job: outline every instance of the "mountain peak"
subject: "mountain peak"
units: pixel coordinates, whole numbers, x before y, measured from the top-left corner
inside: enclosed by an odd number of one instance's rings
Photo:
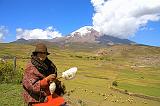
[[[85,36],[87,34],[92,32],[93,30],[94,32],[94,28],[91,26],[86,26],[82,27],[79,29],[75,31],[70,34],[72,37],[75,36],[79,35],[80,36]]]

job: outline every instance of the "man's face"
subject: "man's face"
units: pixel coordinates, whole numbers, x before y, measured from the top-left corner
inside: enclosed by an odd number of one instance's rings
[[[44,61],[46,59],[47,55],[47,53],[45,52],[38,52],[37,56],[39,57],[41,61]]]

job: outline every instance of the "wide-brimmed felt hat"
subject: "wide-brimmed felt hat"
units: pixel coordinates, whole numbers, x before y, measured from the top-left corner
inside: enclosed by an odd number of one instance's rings
[[[46,53],[47,55],[51,54],[49,52],[48,54],[47,47],[46,45],[42,43],[40,43],[36,44],[36,46],[35,51],[32,52],[33,54],[38,53]]]

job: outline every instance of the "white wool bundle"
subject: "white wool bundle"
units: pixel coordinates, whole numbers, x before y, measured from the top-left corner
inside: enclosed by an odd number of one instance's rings
[[[56,86],[55,82],[52,82],[49,87],[50,93],[53,94],[56,88]]]
[[[70,68],[70,69],[65,71],[65,72],[62,73],[62,78],[67,79],[65,80],[69,80],[73,78],[74,78],[77,71],[77,67],[74,67]]]

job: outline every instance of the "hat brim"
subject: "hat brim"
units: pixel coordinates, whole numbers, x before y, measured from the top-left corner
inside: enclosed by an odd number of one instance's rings
[[[34,55],[38,53],[41,53],[39,52],[33,51],[35,52],[32,52],[33,56]],[[50,53],[46,52],[46,55],[50,55]]]

